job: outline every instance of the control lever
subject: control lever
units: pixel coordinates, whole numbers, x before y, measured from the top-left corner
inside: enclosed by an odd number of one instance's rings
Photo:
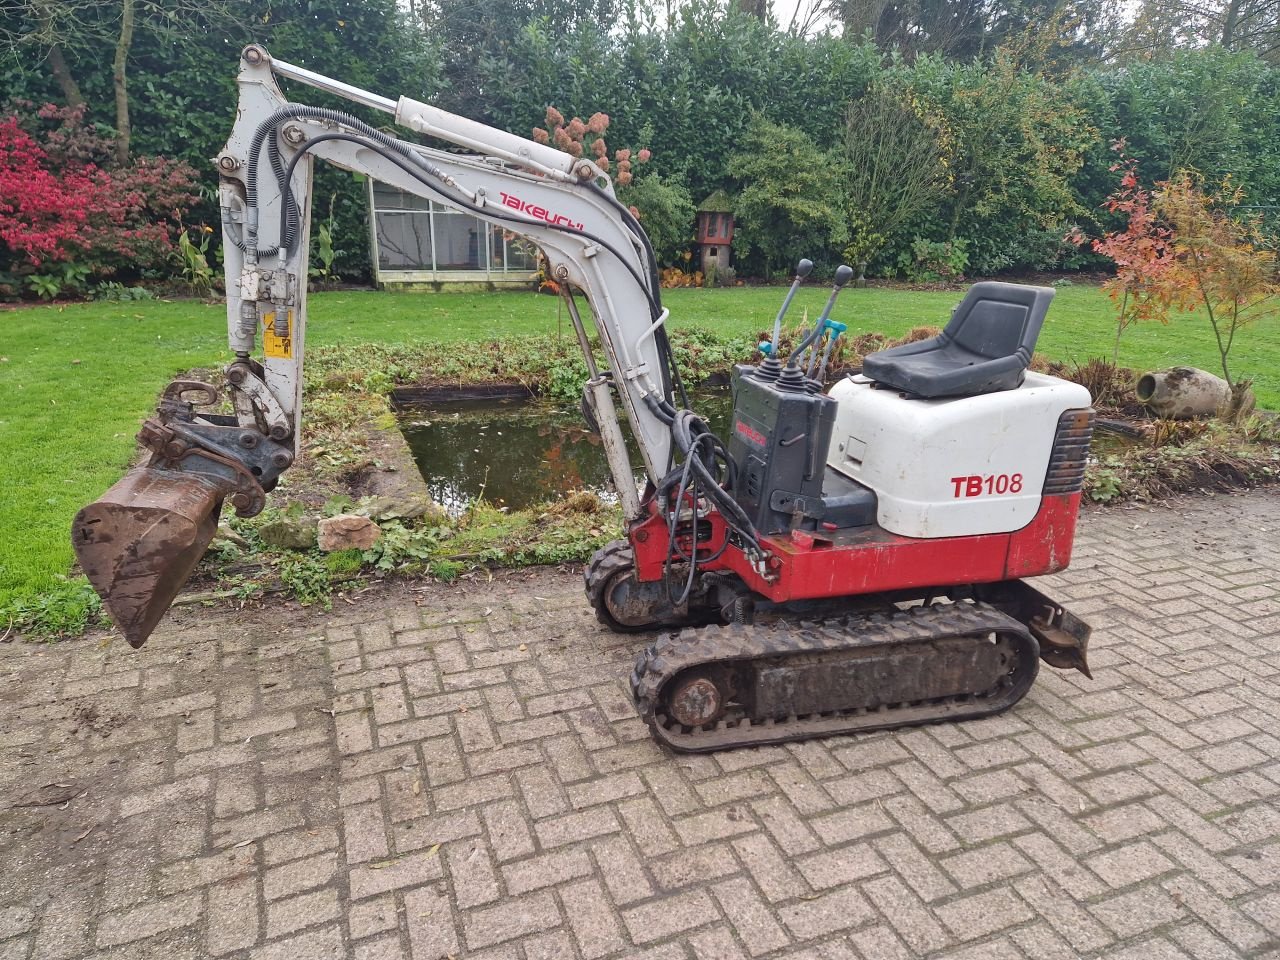
[[[757,369],[756,376],[763,380],[776,381],[781,371],[781,365],[777,357],[782,321],[801,283],[812,271],[814,263],[805,257],[798,262],[793,282],[781,305],[775,320],[772,341],[766,341],[759,344],[759,349],[766,357]]]
[[[821,362],[815,380],[820,390],[825,377],[830,357],[837,339],[842,334],[847,331],[847,325],[836,321],[828,320],[826,326],[830,332],[826,343]]]
[[[798,262],[793,282],[781,305],[775,320],[769,356],[777,356],[782,320],[790,305],[801,283],[811,272],[813,268],[813,262],[805,257]]]
[[[842,264],[836,269],[833,289],[825,306],[818,319],[814,329],[793,351],[786,362],[788,366],[794,365],[797,358],[807,348],[813,347],[815,351],[817,342],[825,330],[827,321],[833,308],[836,299],[843,288],[854,277],[854,271],[850,266]],[[809,366],[810,373],[816,358],[816,352],[811,358]]]

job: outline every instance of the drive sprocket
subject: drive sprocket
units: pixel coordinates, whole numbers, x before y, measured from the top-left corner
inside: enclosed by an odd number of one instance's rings
[[[588,599],[595,611],[599,621],[613,631],[621,633],[645,632],[661,628],[678,628],[715,622],[720,619],[720,608],[701,593],[696,593],[682,612],[672,607],[664,581],[640,582],[635,575],[634,551],[627,540],[615,540],[596,551],[584,569],[584,583]]]

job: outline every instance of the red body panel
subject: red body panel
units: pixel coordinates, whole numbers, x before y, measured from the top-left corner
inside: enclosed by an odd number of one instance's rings
[[[716,560],[700,564],[702,571],[727,570],[738,574],[748,587],[775,602],[868,594],[907,588],[991,582],[1049,574],[1066,568],[1070,560],[1081,493],[1043,496],[1039,511],[1030,523],[1014,532],[933,539],[900,537],[875,526],[823,533],[798,532],[764,537],[761,542],[772,555],[768,579],[761,575],[743,552],[731,546]],[[667,554],[667,531],[664,519],[655,514],[633,526],[630,533],[640,581],[660,580]],[[707,554],[724,542],[726,527],[718,514],[709,518],[712,537],[702,543]]]

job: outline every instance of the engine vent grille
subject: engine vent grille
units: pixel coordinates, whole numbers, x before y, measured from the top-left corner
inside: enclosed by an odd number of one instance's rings
[[[1060,417],[1043,490],[1043,495],[1076,493],[1082,489],[1087,459],[1093,432],[1095,413],[1092,408],[1065,411]]]

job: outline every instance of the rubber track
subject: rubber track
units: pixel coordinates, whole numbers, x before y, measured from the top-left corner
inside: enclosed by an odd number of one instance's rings
[[[991,606],[980,603],[956,603],[918,607],[891,613],[878,613],[818,622],[714,626],[668,634],[647,648],[638,658],[631,679],[633,697],[639,714],[659,741],[681,752],[702,752],[791,741],[863,731],[976,718],[999,713],[1020,700],[1030,688],[1038,669],[1038,644],[1024,625]],[[1011,641],[1017,658],[1011,684],[944,700],[829,713],[754,724],[748,720],[720,721],[714,729],[691,730],[663,722],[661,695],[666,684],[684,670],[710,664],[817,653],[836,654],[876,645],[925,644],[942,638],[994,633]]]

